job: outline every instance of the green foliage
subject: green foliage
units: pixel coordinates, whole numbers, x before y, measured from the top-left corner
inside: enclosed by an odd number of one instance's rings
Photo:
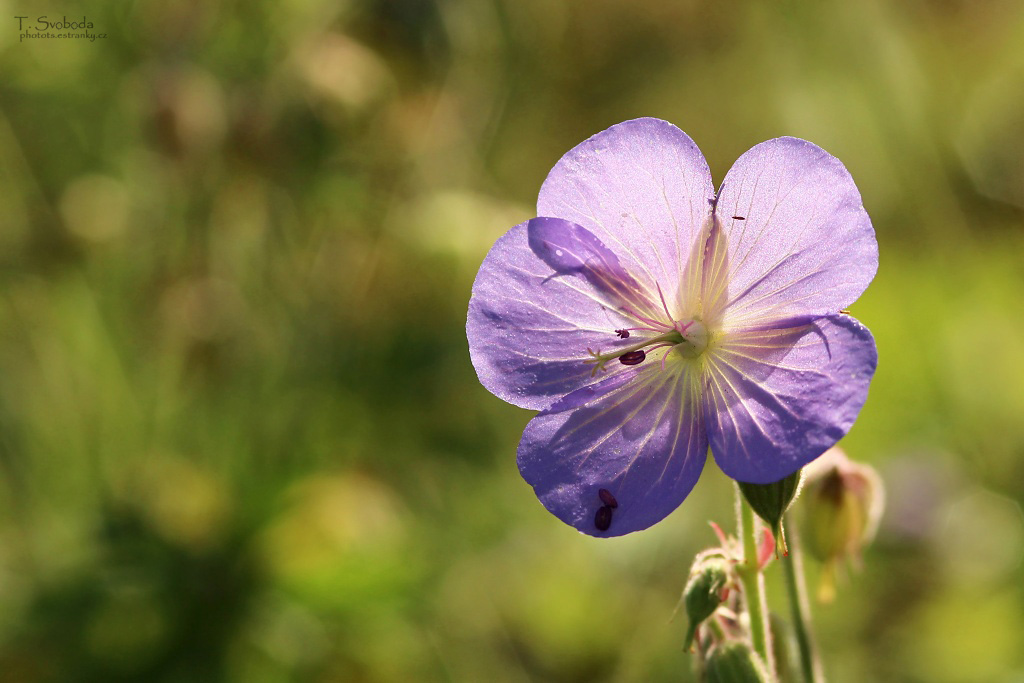
[[[652,114],[678,123],[705,151],[716,179],[750,145],[784,133],[810,139],[844,160],[859,184],[880,241],[881,272],[853,311],[878,338],[880,365],[867,405],[844,445],[850,456],[879,466],[891,504],[862,573],[850,577],[836,604],[814,613],[830,680],[964,681],[1009,679],[1023,671],[1020,486],[1024,478],[1024,340],[1021,209],[1023,90],[1015,87],[1024,58],[1024,10],[1014,3],[722,3],[375,0],[276,2],[245,3],[92,3],[85,13],[105,39],[20,39],[14,18],[0,20],[0,669],[11,681],[677,681],[689,672],[682,625],[668,623],[683,567],[712,540],[704,520],[731,518],[730,483],[710,472],[678,512],[649,532],[615,541],[583,539],[544,512],[514,468],[515,447],[528,414],[492,398],[477,382],[468,358],[463,324],[472,278],[486,250],[506,228],[533,215],[535,192],[558,155],[620,119]],[[985,519],[969,562],[947,543],[965,499]]]

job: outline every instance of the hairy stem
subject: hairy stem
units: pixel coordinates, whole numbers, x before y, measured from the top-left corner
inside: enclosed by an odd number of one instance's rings
[[[775,670],[769,638],[768,625],[768,612],[763,577],[758,566],[757,553],[758,544],[756,519],[753,511],[736,485],[736,493],[739,505],[740,533],[743,541],[744,561],[738,570],[742,585],[750,622],[752,646],[764,662],[773,680],[775,680]]]
[[[814,641],[800,546],[800,542],[796,529],[790,526],[788,538],[789,556],[782,559],[792,618],[800,656],[800,664],[805,683],[825,683],[824,677],[820,661],[817,655]]]

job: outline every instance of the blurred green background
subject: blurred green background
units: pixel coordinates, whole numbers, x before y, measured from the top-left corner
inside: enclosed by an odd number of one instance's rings
[[[536,193],[553,162],[578,142],[620,120],[647,115],[669,119],[695,138],[718,181],[746,148],[779,134],[809,138],[843,160],[860,186],[879,237],[881,264],[877,279],[852,310],[877,337],[881,363],[861,418],[843,444],[850,456],[876,465],[888,484],[888,510],[862,572],[849,575],[836,603],[814,609],[830,681],[1024,682],[1024,315],[1024,4],[1010,0],[764,2],[484,0],[308,0],[236,2],[94,2],[88,7],[56,1],[0,4],[0,500],[0,681],[388,682],[393,681],[691,681],[689,656],[680,651],[685,622],[669,620],[694,552],[715,542],[706,520],[734,526],[731,485],[711,462],[692,496],[666,522],[617,541],[583,537],[545,512],[515,469],[515,446],[530,414],[493,398],[476,382],[463,332],[472,278],[491,243],[512,225],[533,216]],[[105,39],[21,39],[14,16],[84,16]],[[769,575],[772,604],[785,614],[777,566]]]

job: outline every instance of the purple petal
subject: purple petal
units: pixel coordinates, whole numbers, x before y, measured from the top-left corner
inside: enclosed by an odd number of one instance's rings
[[[650,301],[658,301],[656,286],[660,285],[671,306],[676,306],[683,270],[709,210],[714,191],[707,163],[691,139],[672,124],[656,119],[644,118],[621,123],[595,135],[571,150],[552,169],[541,189],[538,201],[538,215],[563,218],[585,228],[617,255],[624,268],[639,280]]]
[[[609,376],[601,375],[596,382],[565,395],[543,410],[541,414],[549,414],[574,409],[594,402],[606,394],[620,387],[626,383],[636,378],[637,373],[645,369],[624,370]]]
[[[555,271],[555,276],[567,276],[578,275],[591,285],[612,308],[619,309],[623,307],[649,315],[658,313],[657,305],[644,295],[639,284],[620,264],[616,256],[594,235],[580,226],[559,218],[539,217],[528,221],[528,237],[530,246],[534,253]]]
[[[609,364],[607,372],[591,377],[592,365],[585,364],[588,348],[605,351],[628,346],[634,339],[619,339],[613,330],[634,325],[618,312],[608,307],[589,283],[572,276],[552,276],[552,269],[529,247],[527,222],[513,228],[496,242],[484,260],[473,286],[467,321],[467,333],[472,361],[482,384],[500,398],[520,407],[539,410],[569,393],[630,369],[617,363]]]
[[[805,314],[816,316],[833,313],[851,304],[862,293],[877,271],[877,244],[874,231],[852,178],[841,162],[820,148],[804,140],[785,137],[763,142],[742,155],[728,172],[720,191],[715,210],[727,237],[729,256],[729,303],[727,325],[741,327],[754,320]]]
[[[697,481],[706,458],[707,440],[698,399],[699,381],[688,366],[678,365],[676,370],[661,371],[655,363],[647,367],[633,379],[572,410],[538,415],[528,424],[518,450],[518,461],[521,473],[547,509],[564,522],[593,536],[616,536],[647,528],[667,516],[682,502]],[[617,501],[609,528],[603,532],[595,526],[595,514],[603,506],[600,490],[605,488]]]
[[[728,476],[743,482],[768,483],[784,478],[823,453],[848,432],[867,397],[868,386],[878,361],[875,343],[869,331],[852,317],[838,314],[821,318],[811,325],[773,330],[757,329],[729,332],[707,356],[705,368],[704,411],[712,452],[717,463]]]

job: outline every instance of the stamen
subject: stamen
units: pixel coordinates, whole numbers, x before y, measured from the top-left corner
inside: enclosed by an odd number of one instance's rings
[[[596,351],[589,348],[587,350],[589,357],[582,362],[592,366],[591,377],[595,376],[598,371],[607,372],[606,364],[613,359],[617,358],[624,365],[637,365],[645,360],[647,352],[642,349],[646,347],[674,346],[684,342],[685,338],[674,327],[667,327],[667,331],[623,348],[613,350],[608,353],[601,353],[600,348]]]
[[[629,332],[634,331],[638,331],[663,332],[664,328],[660,329],[644,326],[637,326],[639,327],[621,328]],[[616,330],[617,333],[620,330]]]
[[[613,508],[617,508],[618,504],[616,499],[612,493],[606,489],[602,488],[598,490],[598,495],[601,501],[607,506]]]
[[[628,307],[623,306],[622,310],[639,321],[653,325],[658,329],[671,329],[671,326],[667,325],[666,324],[640,315]]]
[[[675,345],[674,343],[664,343],[658,344],[647,349],[648,353],[656,349],[666,347],[674,347]],[[665,369],[665,362],[670,353],[667,353],[662,356],[661,363],[661,370],[664,371]]]
[[[639,364],[645,360],[646,354],[644,350],[640,349],[622,354],[618,359],[623,365],[635,365]]]

